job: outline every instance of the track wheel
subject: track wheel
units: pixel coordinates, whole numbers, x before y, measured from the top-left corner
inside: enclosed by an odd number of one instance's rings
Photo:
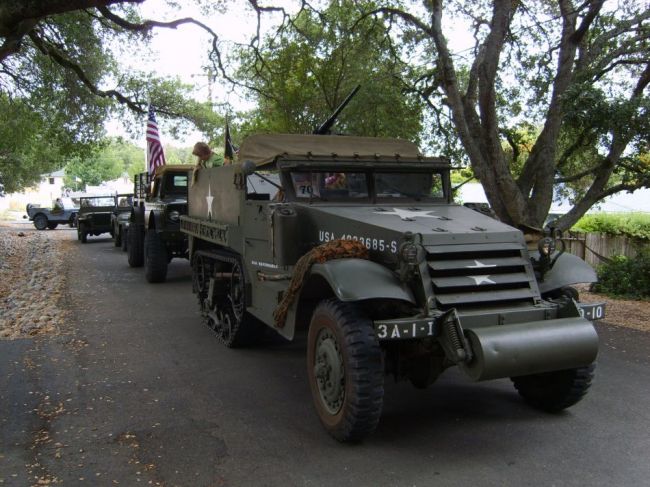
[[[339,441],[359,441],[374,431],[380,418],[383,403],[384,385],[384,371],[381,350],[371,322],[356,305],[332,299],[320,302],[312,316],[308,336],[307,371],[314,404],[321,422],[330,434]]]
[[[229,277],[220,279],[213,287],[213,296],[210,297],[210,281],[215,278],[215,274],[224,269],[214,260],[198,255],[194,258],[193,269],[193,289],[198,295],[204,323],[213,330],[219,340],[226,346],[230,348],[249,346],[257,341],[261,333],[262,325],[245,310],[245,280],[242,268],[239,260],[235,260],[230,266]]]
[[[141,267],[144,263],[144,230],[142,226],[133,224],[129,228],[128,235],[127,255],[129,266],[132,267]]]
[[[591,385],[594,375],[595,363],[585,367],[510,378],[517,390],[527,403],[536,408],[545,411],[555,413],[574,405],[584,397]]]

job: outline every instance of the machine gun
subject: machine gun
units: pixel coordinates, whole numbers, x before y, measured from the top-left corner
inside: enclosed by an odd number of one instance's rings
[[[340,113],[347,105],[351,100],[360,88],[361,85],[359,83],[350,93],[336,109],[332,115],[321,125],[313,131],[313,134],[318,135],[327,135],[330,131],[337,118]]]

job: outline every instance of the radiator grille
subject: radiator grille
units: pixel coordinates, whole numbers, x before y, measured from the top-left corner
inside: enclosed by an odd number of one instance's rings
[[[461,309],[489,305],[496,305],[515,302],[533,304],[539,300],[539,295],[530,263],[522,248],[516,244],[501,244],[496,249],[494,245],[481,244],[437,247],[427,247],[427,260],[438,309],[457,308]]]

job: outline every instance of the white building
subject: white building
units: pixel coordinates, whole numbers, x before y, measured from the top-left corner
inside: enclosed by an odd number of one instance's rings
[[[9,194],[4,197],[0,198],[0,210],[10,210],[23,211],[27,203],[38,204],[49,207],[56,198],[63,196],[63,189],[64,185],[63,180],[65,174],[63,169],[56,171],[42,175],[40,183],[32,187],[26,189],[22,192]]]

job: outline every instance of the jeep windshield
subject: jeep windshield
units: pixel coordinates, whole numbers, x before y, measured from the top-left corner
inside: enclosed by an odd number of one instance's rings
[[[115,205],[115,201],[114,197],[108,196],[104,196],[100,197],[84,197],[80,198],[80,208],[95,207],[111,207]]]
[[[319,170],[298,170],[290,172],[292,186],[296,201],[359,201],[369,202],[392,201],[439,201],[445,198],[444,187],[442,173],[434,171],[415,171],[411,172],[380,170],[361,171],[357,170],[346,170],[334,172]]]

